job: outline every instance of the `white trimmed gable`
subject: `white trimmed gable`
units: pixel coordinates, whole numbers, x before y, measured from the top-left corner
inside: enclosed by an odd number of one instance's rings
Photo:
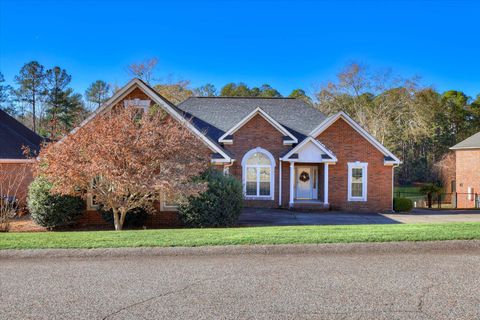
[[[91,121],[98,115],[109,111],[111,108],[124,99],[137,88],[141,90],[151,101],[152,103],[156,104],[162,108],[171,116],[178,121],[183,124],[202,140],[211,151],[219,154],[223,158],[218,158],[212,159],[212,162],[227,163],[234,161],[230,157],[224,150],[196,128],[192,123],[183,117],[175,106],[156,92],[142,81],[140,79],[134,78],[127,84],[118,91],[106,102],[93,113],[77,127],[72,130],[69,134],[74,134],[77,130]]]
[[[276,129],[280,132],[285,136],[289,138],[288,140],[284,140],[284,144],[291,144],[298,143],[297,138],[278,122],[268,115],[265,111],[260,108],[257,108],[254,110],[240,121],[233,127],[226,132],[225,134],[220,137],[218,141],[221,143],[229,144],[233,143],[232,135],[241,128],[253,118],[257,115],[259,115],[272,125]]]
[[[341,111],[334,115],[329,117],[316,128],[308,135],[311,137],[317,137],[340,118],[344,120],[348,124],[370,143],[382,153],[385,157],[384,163],[387,165],[397,165],[401,163],[401,161],[371,135],[349,116],[345,112]]]
[[[300,162],[310,163],[327,162],[337,162],[337,159],[334,154],[318,141],[311,137],[309,137],[304,140],[298,145],[287,153],[281,160],[283,161]]]

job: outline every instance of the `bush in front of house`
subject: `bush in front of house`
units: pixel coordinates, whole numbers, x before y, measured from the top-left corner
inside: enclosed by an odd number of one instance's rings
[[[395,213],[396,212],[410,212],[413,208],[413,202],[411,199],[399,197],[395,197],[393,200],[393,205]]]
[[[123,226],[125,227],[136,228],[144,226],[148,217],[148,211],[143,208],[135,208],[128,211],[127,212]],[[114,226],[114,219],[112,210],[105,211],[100,209],[101,214],[103,219],[112,226]]]
[[[236,224],[243,208],[243,191],[242,185],[234,176],[224,175],[215,169],[209,169],[197,179],[201,182],[206,182],[208,185],[207,190],[196,196],[191,196],[184,203],[180,204],[178,210],[181,221],[188,227],[222,227],[231,226]]]
[[[51,194],[52,184],[42,177],[38,177],[30,184],[28,192],[28,208],[35,223],[46,228],[54,228],[69,225],[75,222],[76,219],[84,213],[85,206],[85,202],[79,197],[69,195]]]

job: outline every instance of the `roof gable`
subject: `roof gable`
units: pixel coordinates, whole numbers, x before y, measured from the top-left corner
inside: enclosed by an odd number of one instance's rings
[[[228,162],[233,161],[226,151],[200,131],[189,119],[183,116],[183,112],[140,79],[134,78],[117,92],[106,102],[93,113],[77,127],[70,132],[70,134],[74,134],[80,128],[90,122],[97,116],[106,112],[136,89],[138,88],[148,96],[155,103],[161,107],[171,116],[178,121],[183,124],[202,140],[212,151],[219,154],[222,158],[217,156],[212,159],[213,162]]]
[[[191,97],[176,106],[194,119],[192,120],[205,125],[201,128],[206,131],[209,136],[216,141],[228,131],[257,108],[261,109],[300,141],[304,139],[308,134],[312,130],[326,118],[324,114],[299,99],[289,98],[242,97]]]
[[[43,140],[43,138],[6,113],[2,110],[0,110],[0,161],[5,162],[6,160],[13,161],[21,161],[27,159],[24,153],[23,147],[27,147],[34,153],[38,153]]]
[[[384,161],[385,164],[399,164],[402,162],[371,135],[349,116],[344,112],[342,111],[329,117],[311,132],[309,136],[313,137],[317,137],[329,127],[338,120],[342,119],[348,124],[364,138],[376,148],[385,156]]]
[[[308,137],[287,153],[280,159],[283,161],[287,161],[312,162],[337,162],[337,159],[333,152],[313,137]]]
[[[480,148],[480,132],[478,132],[450,148],[451,150],[470,149],[476,149]]]
[[[221,136],[218,140],[221,143],[233,143],[233,134],[241,128],[253,118],[258,115],[265,119],[265,120],[286,137],[284,140],[284,144],[290,144],[297,143],[298,139],[290,132],[284,127],[276,121],[263,110],[258,107],[250,113],[231,128]]]

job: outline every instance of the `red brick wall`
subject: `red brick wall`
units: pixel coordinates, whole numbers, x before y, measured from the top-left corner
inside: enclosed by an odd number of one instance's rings
[[[158,210],[154,213],[149,215],[145,223],[145,227],[152,228],[177,227],[181,225],[180,221],[179,221],[177,212],[171,211],[162,211]],[[77,226],[82,227],[112,227],[104,220],[99,212],[94,210],[87,210],[85,214],[81,216],[77,222]]]
[[[155,212],[150,213],[144,225],[148,228],[175,227],[180,226],[181,224],[176,211],[160,211],[160,205],[157,201],[155,204]],[[107,227],[109,226],[102,217],[98,211],[94,210],[86,210],[85,214],[76,222],[80,226],[100,226]]]
[[[346,122],[340,118],[316,138],[329,148],[336,156],[339,162],[329,166],[329,202],[332,208],[344,210],[379,211],[388,211],[392,209],[392,166],[384,166],[384,155],[354,129]],[[348,162],[356,162],[354,161],[368,162],[367,177],[367,202],[349,202],[347,198],[348,188]]]
[[[0,163],[0,188],[1,192],[8,196],[14,196],[18,199],[21,206],[25,206],[28,192],[28,187],[33,180],[32,167],[33,164],[29,163]]]
[[[242,167],[241,163],[245,153],[257,147],[260,147],[270,152],[273,156],[276,162],[275,173],[275,183],[274,200],[251,200],[245,201],[245,206],[262,207],[274,207],[278,206],[278,186],[279,158],[282,153],[292,146],[283,146],[283,135],[260,115],[256,115],[233,135],[233,144],[229,145],[225,145],[225,149],[229,150],[233,155],[236,160],[229,170],[232,175],[242,181]]]
[[[468,187],[472,187],[474,193],[480,193],[480,149],[473,149],[469,150],[455,150],[456,158],[456,177],[457,207],[460,208],[472,208],[475,206],[474,195],[470,201],[466,195],[468,192]]]

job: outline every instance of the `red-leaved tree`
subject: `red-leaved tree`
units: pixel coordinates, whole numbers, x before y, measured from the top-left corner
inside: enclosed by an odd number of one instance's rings
[[[50,144],[41,150],[37,174],[41,175],[54,184],[52,192],[82,196],[91,195],[104,209],[113,211],[115,230],[121,230],[127,213],[131,209],[139,207],[152,209],[155,201],[178,198],[198,193],[206,186],[192,182],[192,178],[209,168],[209,151],[201,141],[182,123],[169,116],[163,109],[152,107],[149,112],[141,113],[133,107],[109,112],[96,118],[59,142]]]

